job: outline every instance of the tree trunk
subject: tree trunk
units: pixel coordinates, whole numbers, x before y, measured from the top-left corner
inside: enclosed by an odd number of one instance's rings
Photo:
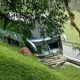
[[[70,17],[71,23],[72,26],[76,29],[80,36],[80,30],[78,26],[76,24],[74,20],[75,20],[75,16],[71,11],[69,5],[69,0],[66,2],[68,3],[65,3],[66,8]]]
[[[8,21],[5,17],[4,20],[3,30],[5,30],[7,25]]]
[[[4,14],[4,13],[0,11],[0,16],[4,19],[4,23],[3,30],[7,29],[6,28],[6,26],[8,22],[9,18],[8,19],[7,14]]]

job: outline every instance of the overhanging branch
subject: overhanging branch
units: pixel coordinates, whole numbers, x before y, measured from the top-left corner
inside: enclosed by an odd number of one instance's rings
[[[9,22],[19,23],[23,23],[26,24],[22,21],[18,20],[17,21],[13,19],[10,19],[10,17],[8,17],[8,15],[0,11],[0,15],[4,20],[4,24],[3,28],[5,31],[6,26],[8,23]]]
[[[72,26],[76,29],[80,36],[80,30],[78,26],[76,24],[74,20],[75,20],[75,16],[70,9],[69,4],[69,0],[65,1],[64,0],[66,8],[70,17],[71,23]]]

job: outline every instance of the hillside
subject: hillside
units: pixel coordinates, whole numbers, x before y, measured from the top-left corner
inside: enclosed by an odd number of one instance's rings
[[[66,22],[64,26],[65,26],[64,31],[66,35],[67,39],[67,41],[78,43],[80,43],[80,38],[78,32],[73,28],[74,27],[70,25],[70,20],[67,22]],[[80,18],[80,13],[76,11],[73,11],[73,12],[75,15],[75,22],[80,29],[80,20],[79,16]],[[63,40],[63,37],[62,38]]]
[[[70,6],[71,10],[75,11],[75,10],[80,12],[80,0],[70,0]]]
[[[51,70],[47,67],[43,65],[39,62],[38,61],[35,57],[26,57],[19,53],[18,54],[18,49],[13,47],[10,47],[6,44],[4,44],[0,43],[0,80],[69,80],[67,79],[60,73],[55,71],[56,70]]]
[[[53,69],[49,69],[48,67],[39,62],[37,58],[32,56],[30,57],[31,56],[26,57],[28,56],[23,56],[23,55],[19,53],[19,48],[14,47],[4,43],[0,42],[0,80],[80,80],[80,68],[76,68],[72,66],[68,65],[64,65],[58,68]]]

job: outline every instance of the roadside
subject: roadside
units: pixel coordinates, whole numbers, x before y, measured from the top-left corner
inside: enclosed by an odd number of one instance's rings
[[[65,45],[63,45],[63,55],[67,60],[67,62],[65,64],[71,65],[77,68],[80,68],[80,55],[78,50],[73,50],[73,47]]]
[[[65,55],[76,59],[80,60],[80,58],[79,51],[77,50],[73,50],[73,47],[65,45],[63,45],[63,55]]]

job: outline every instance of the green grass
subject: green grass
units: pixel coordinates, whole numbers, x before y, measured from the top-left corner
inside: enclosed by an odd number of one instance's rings
[[[67,40],[73,42],[80,43],[80,40],[78,32],[70,25],[70,21],[69,21],[66,23],[65,23],[64,27],[65,25],[64,31],[67,37]],[[75,11],[76,12],[72,12],[75,14],[75,22],[80,29],[80,13]]]
[[[49,69],[48,67],[40,63],[37,59],[37,58],[34,57],[24,56],[23,55],[19,53],[19,49],[15,48],[11,46],[9,46],[6,44],[0,43],[0,80],[67,80],[66,77],[61,74],[62,73],[57,72],[54,70]]]
[[[19,48],[11,46],[7,44],[0,42],[0,80],[80,80],[80,69],[78,69],[74,67],[67,65],[66,67],[65,65],[59,68],[54,69],[50,69],[46,66],[39,62],[38,59],[32,56],[31,57],[29,56],[23,56],[23,55],[19,53]]]
[[[65,76],[71,80],[80,80],[80,68],[76,68],[71,66],[66,65],[64,66],[63,66],[60,68],[55,71],[57,71],[61,73]]]

